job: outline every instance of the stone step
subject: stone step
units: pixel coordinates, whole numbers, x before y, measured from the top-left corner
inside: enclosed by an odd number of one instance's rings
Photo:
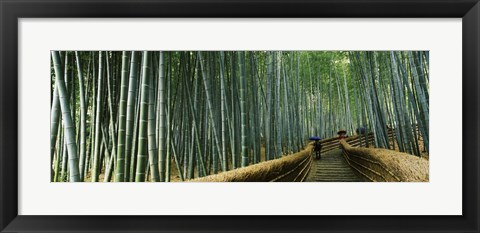
[[[315,172],[316,175],[330,176],[339,175],[350,175],[354,176],[356,175],[350,172],[345,172],[341,171],[343,172]]]
[[[348,164],[345,160],[340,150],[336,149],[337,150],[330,151],[322,155],[321,159],[314,160],[312,165],[314,167],[310,173],[310,181],[321,182],[359,182],[363,180],[354,173]]]

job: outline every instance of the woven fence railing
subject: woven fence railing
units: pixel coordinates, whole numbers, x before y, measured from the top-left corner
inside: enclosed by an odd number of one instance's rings
[[[379,182],[427,182],[429,179],[429,164],[426,159],[405,153],[385,149],[353,147],[347,142],[341,139],[340,143],[344,157],[351,167],[368,180]]]
[[[263,162],[246,167],[237,169],[217,174],[194,179],[190,180],[190,182],[301,182],[305,180],[310,170],[312,161],[312,156],[310,156],[312,145],[308,145],[305,150],[300,152],[277,159]]]
[[[344,140],[349,143],[350,146],[356,147],[364,145],[366,145],[366,140],[368,140],[368,144],[374,144],[375,142],[374,134],[372,133],[368,133],[368,135],[356,135],[345,138]],[[338,137],[332,137],[334,138],[329,138],[321,141],[322,145],[322,153],[323,153],[336,149],[341,149],[339,141],[340,141]],[[388,132],[388,136],[391,140],[395,135],[395,134],[394,130],[389,130]]]
[[[336,149],[340,149],[339,140],[338,136],[333,138],[329,138],[321,141],[322,147],[322,148],[321,152],[323,153]],[[351,136],[344,139],[345,141],[350,142],[350,141],[355,142],[360,142],[363,140],[364,142],[364,137],[359,135],[354,135],[356,136]],[[369,140],[372,140],[373,136],[373,134],[372,133]]]

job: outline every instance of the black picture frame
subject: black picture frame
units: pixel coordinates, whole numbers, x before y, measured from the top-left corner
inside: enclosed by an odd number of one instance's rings
[[[78,0],[0,0],[1,25],[0,30],[1,39],[0,50],[0,186],[0,232],[181,232],[387,232],[479,232],[479,156],[478,152],[479,110],[480,22],[480,0],[242,0],[145,0],[141,1],[129,0],[110,1]],[[462,18],[463,75],[462,79],[463,99],[463,130],[462,134],[463,168],[463,195],[463,216],[28,216],[18,215],[18,163],[17,159],[18,147],[18,25],[18,18],[58,18],[56,17],[77,18],[170,17],[274,17],[326,17],[411,18]]]

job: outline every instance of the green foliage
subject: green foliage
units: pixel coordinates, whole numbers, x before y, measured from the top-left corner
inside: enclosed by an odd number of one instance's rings
[[[284,156],[302,150],[309,136],[334,137],[339,129],[346,129],[348,134],[355,134],[356,129],[363,126],[375,134],[374,146],[389,148],[398,146],[400,150],[419,155],[424,150],[428,151],[429,93],[429,54],[425,51],[245,51],[212,52],[182,51],[142,52],[111,51],[103,52],[82,51],[65,53],[55,52],[51,56],[57,60],[52,65],[51,143],[52,179],[62,174],[69,174],[69,181],[90,179],[97,182],[102,174],[105,181],[110,181],[110,173],[114,174],[115,181],[165,181],[180,180],[217,173]],[[60,115],[59,106],[62,100],[56,93],[58,77],[73,90],[64,93],[63,105],[70,110]],[[79,154],[79,178],[72,177],[71,162]],[[79,148],[63,148],[63,138],[69,136],[69,143],[80,144]],[[389,128],[395,128],[395,144],[388,138]],[[71,117],[72,124],[66,129],[64,118]],[[68,60],[62,62],[61,53]],[[68,156],[68,167],[63,155]],[[422,149],[420,141],[425,142]]]

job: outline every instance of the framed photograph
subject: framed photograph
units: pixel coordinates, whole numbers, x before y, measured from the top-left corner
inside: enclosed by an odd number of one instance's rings
[[[228,1],[85,1],[21,1],[1,1],[0,154],[0,232],[208,232],[212,231],[237,232],[287,231],[292,232],[479,232],[478,86],[480,61],[480,5],[478,0],[452,1],[437,0],[395,1]]]

